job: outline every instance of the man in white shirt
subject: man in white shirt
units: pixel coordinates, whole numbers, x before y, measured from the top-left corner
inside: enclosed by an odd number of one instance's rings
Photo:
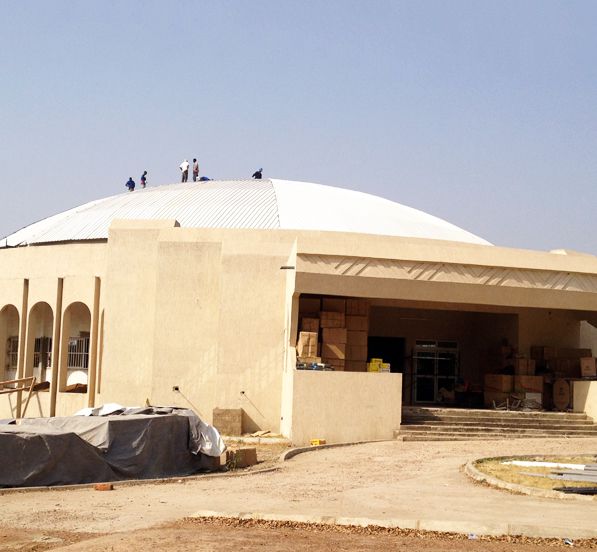
[[[182,182],[187,182],[188,180],[189,162],[185,159],[180,165],[180,169],[182,172]]]

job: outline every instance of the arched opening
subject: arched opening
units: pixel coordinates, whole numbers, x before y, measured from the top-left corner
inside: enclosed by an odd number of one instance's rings
[[[34,305],[30,312],[28,320],[27,365],[25,369],[25,374],[35,376],[37,382],[50,382],[52,375],[52,339],[54,320],[54,315],[52,309],[48,303],[41,302]]]
[[[20,320],[18,311],[16,307],[12,305],[7,305],[0,310],[0,347],[2,351],[2,363],[0,366],[0,381],[12,380],[17,378],[18,364],[19,334],[19,324]]]
[[[64,313],[63,320],[63,328],[62,349],[66,355],[65,369],[61,375],[61,391],[68,392],[86,392],[88,383],[89,353],[91,322],[91,311],[84,303],[76,302],[68,306]]]

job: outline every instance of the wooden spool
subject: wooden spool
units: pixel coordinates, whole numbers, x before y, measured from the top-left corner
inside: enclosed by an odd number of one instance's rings
[[[555,409],[560,411],[564,411],[568,409],[570,402],[570,385],[566,380],[562,379],[557,379],[553,384],[553,402]]]

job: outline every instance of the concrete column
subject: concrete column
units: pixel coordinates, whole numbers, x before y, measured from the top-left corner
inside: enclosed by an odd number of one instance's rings
[[[59,368],[61,356],[60,354],[61,348],[61,332],[62,310],[63,286],[64,282],[63,278],[58,278],[57,283],[53,325],[52,346],[52,374],[50,390],[50,416],[56,416],[56,404],[58,388],[60,384],[59,379]]]
[[[93,306],[91,314],[90,343],[88,375],[88,407],[94,407],[95,403],[97,368],[98,335],[100,312],[100,303],[101,281],[99,277],[95,277]]]
[[[29,281],[28,279],[23,279],[23,291],[22,296],[20,317],[18,357],[17,366],[17,378],[22,378],[24,373],[24,362],[26,354],[25,353],[27,344],[26,344],[28,313],[28,303]],[[16,417],[21,418],[22,393],[20,390],[17,394]]]

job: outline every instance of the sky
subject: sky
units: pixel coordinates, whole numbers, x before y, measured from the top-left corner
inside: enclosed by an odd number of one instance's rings
[[[572,0],[460,1],[305,0],[131,1],[0,1],[0,236],[79,204],[125,191],[126,180],[148,170],[150,187],[178,181],[182,159],[199,158],[201,174],[213,178],[245,178],[263,166],[264,176],[332,185],[368,192],[431,213],[501,246],[545,250],[563,248],[597,254],[597,2]],[[330,205],[314,205],[323,218]]]

